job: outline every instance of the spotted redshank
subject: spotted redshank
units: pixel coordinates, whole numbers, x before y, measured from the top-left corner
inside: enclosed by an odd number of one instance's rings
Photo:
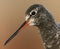
[[[33,4],[35,5],[31,5],[27,10],[25,13],[26,17],[25,15],[25,20],[22,25],[18,28],[16,32],[13,33],[10,37],[11,38],[7,38],[9,39],[3,44],[5,45],[19,33],[19,29],[20,30],[23,28],[25,28],[23,27],[29,25],[38,27],[38,28],[40,32],[43,43],[43,44],[45,48],[46,49],[60,49],[60,24],[57,24],[54,19],[50,12],[47,12],[49,11],[45,8],[44,7],[43,5],[39,4]]]

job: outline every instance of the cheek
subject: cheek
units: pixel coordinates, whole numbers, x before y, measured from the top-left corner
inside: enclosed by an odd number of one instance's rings
[[[40,19],[38,18],[35,19],[35,24],[38,25],[40,24]]]
[[[29,25],[33,26],[34,24],[35,26],[35,21],[32,17],[29,21]]]

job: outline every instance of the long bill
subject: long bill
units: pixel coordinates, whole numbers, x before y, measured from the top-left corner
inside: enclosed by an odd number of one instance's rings
[[[20,27],[8,38],[4,44],[5,45],[13,39],[19,32],[19,30],[23,29],[24,27],[28,25],[28,22],[24,21]]]

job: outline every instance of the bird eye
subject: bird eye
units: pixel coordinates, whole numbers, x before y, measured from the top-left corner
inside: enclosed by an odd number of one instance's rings
[[[30,15],[36,15],[37,11],[32,11],[31,10]]]

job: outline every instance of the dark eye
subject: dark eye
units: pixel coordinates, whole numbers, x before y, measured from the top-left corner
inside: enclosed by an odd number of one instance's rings
[[[34,10],[32,13],[32,15],[35,15],[36,14]]]
[[[31,10],[30,15],[36,15],[37,11],[32,11]]]

